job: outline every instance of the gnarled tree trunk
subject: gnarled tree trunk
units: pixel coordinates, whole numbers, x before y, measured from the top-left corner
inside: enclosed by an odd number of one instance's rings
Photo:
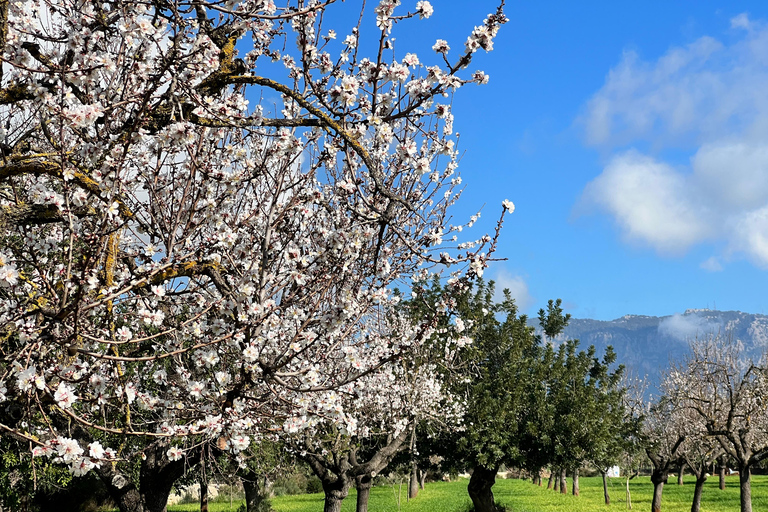
[[[373,478],[369,475],[362,475],[355,478],[357,493],[356,512],[368,512],[368,504]]]
[[[425,489],[425,484],[427,476],[427,471],[425,470],[419,470],[419,483],[421,490]]]
[[[474,468],[468,486],[468,493],[473,503],[475,512],[495,512],[494,496],[492,490],[498,470],[498,467],[489,468],[479,465]]]
[[[269,493],[269,482],[266,477],[262,477],[251,472],[240,477],[245,493],[245,498],[246,512],[265,512],[266,507],[263,503],[268,503]]]
[[[325,495],[323,512],[340,512],[342,502],[348,495],[351,482],[345,476],[339,477],[334,477],[336,476],[331,474],[329,478],[321,478],[322,485]]]
[[[668,478],[668,471],[662,470],[654,469],[651,475],[651,481],[654,485],[654,489],[652,503],[652,512],[661,512],[661,504],[663,487]]]
[[[110,464],[106,463],[96,467],[96,472],[107,488],[108,493],[118,506],[120,512],[165,512],[168,498],[174,483],[184,474],[185,466],[193,465],[198,463],[202,452],[202,448],[187,453],[187,458],[174,461],[170,461],[167,456],[168,444],[163,439],[152,443],[143,450],[144,457],[141,462],[138,487],[124,474]]]

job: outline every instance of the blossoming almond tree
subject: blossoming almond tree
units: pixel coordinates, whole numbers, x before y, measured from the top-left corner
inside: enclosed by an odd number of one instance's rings
[[[678,406],[689,411],[709,437],[717,442],[728,457],[736,462],[739,471],[741,512],[752,512],[751,487],[751,468],[768,458],[768,416],[766,405],[768,398],[768,375],[764,361],[755,362],[745,356],[743,344],[727,335],[719,335],[692,342],[690,352],[685,361],[672,369],[664,381],[666,392],[675,399]],[[702,443],[698,450],[707,450]]]
[[[436,265],[451,266],[450,282],[481,275],[497,238],[453,243],[461,226],[448,225],[447,209],[458,199],[457,157],[449,95],[466,84],[487,82],[485,73],[465,71],[476,51],[492,49],[494,35],[506,20],[500,8],[473,31],[461,51],[451,51],[447,42],[438,40],[430,56],[401,52],[390,35],[397,23],[415,23],[433,12],[426,0],[396,14],[399,1],[381,1],[369,23],[366,16],[342,39],[323,22],[334,0],[287,1],[281,8],[270,0],[153,0],[149,1],[11,0],[0,4],[0,41],[4,61],[0,86],[0,153],[0,400],[8,404],[0,418],[0,430],[34,444],[36,455],[54,457],[80,475],[96,467],[123,510],[162,510],[173,479],[199,454],[200,442],[208,440],[235,456],[264,431],[281,430],[311,433],[320,424],[354,432],[358,419],[341,398],[428,339],[436,322],[392,322],[390,285],[428,277]],[[142,482],[136,487],[109,461],[127,459],[142,452]],[[378,34],[372,57],[363,57],[360,38],[366,30]]]

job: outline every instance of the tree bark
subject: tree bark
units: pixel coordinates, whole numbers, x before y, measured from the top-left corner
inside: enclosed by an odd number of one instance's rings
[[[560,487],[560,483],[561,475],[559,468],[555,468],[557,469],[554,469],[555,475],[554,485],[553,488],[556,492],[558,491]]]
[[[579,482],[579,469],[578,467],[573,470],[572,485],[572,493],[575,497],[580,495]]]
[[[419,470],[419,484],[421,489],[424,490],[427,476],[427,471],[425,470]]]
[[[475,512],[495,512],[494,496],[492,490],[499,467],[488,468],[477,464],[472,474],[468,486],[468,493],[473,503]]]
[[[145,448],[142,452],[144,456],[140,466],[138,487],[124,474],[108,463],[97,466],[96,473],[105,485],[109,494],[118,506],[120,512],[166,512],[167,501],[174,483],[184,474],[185,466],[198,464],[202,448],[195,453],[188,452],[186,460],[170,461],[167,456],[168,443],[164,441],[155,441]]]
[[[654,489],[652,503],[652,512],[661,512],[661,504],[663,487],[667,480],[668,476],[668,472],[666,471],[654,469],[651,475],[651,481],[654,485]]]
[[[679,485],[683,485],[684,467],[685,467],[684,463],[680,463],[677,478],[677,484]]]
[[[144,508],[139,490],[129,478],[116,470],[110,463],[105,463],[95,468],[96,473],[105,485],[110,496],[117,506],[120,512],[144,512]]]
[[[260,477],[254,474],[249,474],[240,478],[245,492],[245,498],[246,512],[263,512],[264,506],[262,503],[268,502],[269,492],[269,484],[266,478],[263,478],[263,484],[260,483]]]
[[[553,482],[555,477],[555,473],[553,469],[551,469],[550,472],[550,476],[548,480],[547,489],[552,489],[553,485]]]
[[[208,480],[203,470],[200,481],[200,512],[208,512]]]
[[[419,489],[418,480],[418,467],[416,462],[412,462],[411,467],[411,473],[409,481],[409,488],[408,495],[409,499],[415,498],[418,494]]]
[[[356,477],[357,500],[356,505],[356,512],[368,512],[368,504],[373,478],[369,475],[362,475]]]
[[[567,475],[566,470],[563,466],[560,471],[560,493],[563,494],[567,494]]]
[[[626,499],[627,507],[630,511],[632,509],[631,494],[629,484],[630,478],[629,474],[627,474],[626,479]]]
[[[726,473],[725,460],[721,460],[719,466],[719,488],[720,490],[724,490],[726,488],[726,484],[725,479]]]
[[[707,478],[706,476],[706,472],[702,470],[701,476],[697,476],[695,484],[693,500],[691,510],[691,512],[700,512],[701,498],[704,484]]]
[[[751,467],[748,465],[741,465],[739,468],[740,494],[740,512],[752,512],[751,491]]]
[[[351,484],[347,478],[327,478],[325,479],[321,479],[323,488],[325,494],[324,503],[324,512],[340,512],[342,502],[348,495]]]
[[[602,479],[603,488],[604,496],[604,501],[606,505],[610,505],[610,498],[608,490],[607,481],[607,473],[604,471],[600,471]]]

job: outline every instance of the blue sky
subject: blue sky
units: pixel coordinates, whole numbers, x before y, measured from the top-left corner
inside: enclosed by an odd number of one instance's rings
[[[489,85],[463,88],[454,98],[455,128],[461,135],[460,149],[466,151],[459,168],[467,188],[454,212],[456,222],[486,205],[476,232],[491,230],[503,198],[513,199],[518,208],[505,224],[497,256],[507,259],[494,264],[486,274],[512,289],[524,311],[533,315],[549,298],[562,298],[570,313],[581,318],[613,319],[626,314],[669,315],[693,307],[768,313],[768,91],[768,4],[757,2],[646,2],[632,4],[621,2],[511,2],[506,9],[510,22],[502,28],[492,53],[479,55],[472,66],[491,75]],[[435,0],[433,18],[394,29],[399,49],[427,54],[435,39],[444,38],[458,51],[474,25],[496,6],[489,0],[469,2]]]

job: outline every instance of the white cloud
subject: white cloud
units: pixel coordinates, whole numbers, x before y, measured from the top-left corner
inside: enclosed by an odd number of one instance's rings
[[[719,259],[713,256],[704,261],[700,264],[700,268],[709,272],[719,272],[723,270],[722,264],[720,263]]]
[[[596,206],[613,217],[628,240],[645,243],[666,254],[678,254],[703,241],[724,242],[726,256],[744,254],[758,265],[768,267],[768,94],[768,26],[743,14],[731,19],[731,25],[738,35],[736,43],[725,45],[710,37],[703,37],[685,47],[674,47],[656,61],[642,61],[635,52],[626,52],[618,66],[609,72],[605,84],[589,102],[580,120],[588,143],[615,153],[600,175],[585,187],[583,201]],[[620,148],[636,143],[650,144],[655,151],[666,149],[691,151],[688,165],[676,168],[659,158]],[[719,260],[706,261],[701,267],[712,271],[722,267]]]
[[[519,311],[524,312],[534,303],[533,299],[530,294],[527,284],[522,276],[510,274],[507,270],[500,268],[495,272],[493,279],[496,285],[494,299],[497,303],[503,300],[503,290],[508,289],[517,306]]]
[[[699,316],[695,313],[682,315],[677,313],[661,320],[658,327],[658,332],[663,335],[682,341],[688,341],[703,337],[705,335],[719,332],[722,326],[721,324],[708,318]]]
[[[686,177],[668,165],[630,150],[613,158],[601,175],[587,185],[584,192],[584,199],[601,207],[615,218],[629,239],[647,242],[664,253],[678,253],[707,237],[709,232],[703,208],[687,198],[689,187]]]

